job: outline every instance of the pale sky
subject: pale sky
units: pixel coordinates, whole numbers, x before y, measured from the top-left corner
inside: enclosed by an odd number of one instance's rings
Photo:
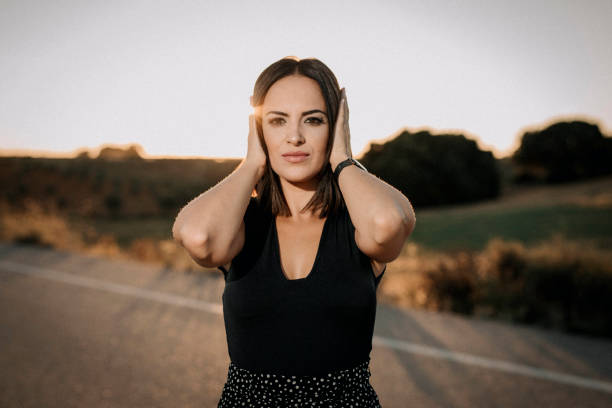
[[[357,157],[371,140],[384,139],[406,127],[413,130],[427,128],[435,132],[461,132],[500,157],[513,151],[523,130],[540,128],[559,118],[578,118],[598,124],[603,132],[612,136],[612,1],[397,1],[168,1],[54,1],[0,1],[0,150],[29,149],[68,153],[82,147],[96,148],[103,144],[141,144],[148,155],[223,157],[245,157],[247,144],[249,101],[255,80],[262,70],[283,56],[316,57],[329,66],[347,91],[353,152]]]

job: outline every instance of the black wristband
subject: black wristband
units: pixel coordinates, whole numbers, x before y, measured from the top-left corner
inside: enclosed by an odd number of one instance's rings
[[[347,158],[347,159],[339,163],[334,171],[334,177],[337,182],[340,173],[343,168],[349,165],[355,165],[361,169],[367,172],[366,168],[360,163],[356,160],[352,158]]]

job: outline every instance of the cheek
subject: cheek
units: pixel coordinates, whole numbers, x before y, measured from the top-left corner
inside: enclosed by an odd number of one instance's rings
[[[329,137],[329,132],[327,128],[328,127],[326,127],[321,129],[317,132],[316,139],[316,145],[317,143],[316,149],[320,152],[325,153],[326,150]]]
[[[274,132],[269,130],[263,129],[263,139],[269,152],[274,152],[277,147],[277,142],[278,138],[274,133]]]

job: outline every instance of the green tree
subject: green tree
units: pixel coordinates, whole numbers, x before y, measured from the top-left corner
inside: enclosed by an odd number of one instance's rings
[[[383,144],[371,144],[370,150],[359,160],[370,170],[379,177],[395,187],[411,199],[414,205],[428,206],[468,202],[499,196],[500,188],[500,172],[492,152],[480,150],[475,141],[468,139],[463,135],[453,135],[449,134],[433,135],[426,131],[411,133],[405,130],[395,138]]]
[[[583,179],[605,175],[612,173],[612,138],[603,136],[598,126],[581,121],[555,123],[542,130],[523,133],[520,146],[512,156],[512,160],[516,167],[514,179],[516,182],[539,181],[554,183]]]

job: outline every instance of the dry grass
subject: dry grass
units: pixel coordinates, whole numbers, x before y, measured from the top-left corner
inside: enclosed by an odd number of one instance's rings
[[[202,270],[178,243],[172,240],[155,240],[148,238],[144,238],[133,240],[128,248],[121,248],[112,234],[97,234],[92,227],[88,227],[80,223],[78,228],[73,227],[60,212],[43,207],[35,201],[27,201],[22,208],[16,210],[0,200],[0,240],[6,242],[15,242],[32,244],[103,257],[119,259],[130,259],[163,266],[177,270],[186,271]]]
[[[540,324],[545,326],[612,336],[612,318],[605,313],[612,307],[612,249],[599,247],[588,241],[569,240],[558,234],[552,239],[530,246],[497,238],[491,239],[483,250],[437,252],[408,241],[399,257],[388,265],[378,291],[380,301],[402,307],[454,312],[499,318],[515,321]],[[34,244],[109,258],[131,259],[183,271],[202,271],[184,249],[173,240],[144,238],[135,239],[126,247],[119,246],[112,235],[99,235],[88,225],[73,226],[57,211],[44,208],[33,201],[29,201],[18,211],[0,201],[0,240]]]
[[[516,279],[517,270],[529,264],[543,266],[553,269],[566,267],[568,265],[581,265],[590,270],[596,270],[612,276],[612,250],[600,249],[586,241],[571,241],[560,235],[556,235],[550,240],[528,247],[519,242],[506,241],[496,238],[491,240],[483,251],[461,251],[453,253],[446,253],[429,250],[412,243],[407,243],[399,257],[388,265],[385,276],[380,285],[379,293],[382,298],[392,303],[408,307],[423,308],[434,310],[448,309],[435,298],[432,288],[432,279],[442,274],[446,280],[454,280],[457,286],[461,286],[461,281],[473,283],[478,280],[494,279],[509,282]]]
[[[5,202],[0,202],[0,239],[4,241],[9,241],[31,243],[43,246],[53,247],[58,249],[72,251],[82,251],[85,247],[82,233],[78,233],[71,228],[62,216],[54,212],[50,212],[37,202],[32,200],[28,200],[24,202],[23,207],[17,210],[12,208]]]
[[[442,253],[426,250],[414,244],[407,244],[400,257],[388,265],[388,269],[379,289],[381,301],[404,307],[443,311],[497,318],[516,322],[537,324],[562,330],[608,336],[612,336],[612,318],[607,311],[612,309],[612,250],[599,248],[591,242],[570,240],[558,234],[551,239],[531,246],[496,238],[491,240],[483,251],[461,251]]]

